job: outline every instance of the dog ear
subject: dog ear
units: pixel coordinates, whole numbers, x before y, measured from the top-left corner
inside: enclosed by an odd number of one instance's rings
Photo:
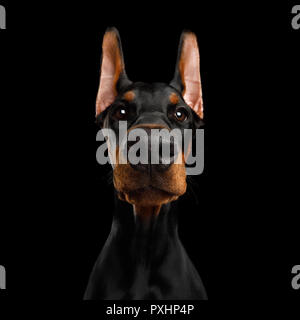
[[[127,77],[125,70],[124,62],[121,43],[119,34],[117,28],[109,28],[106,32],[103,39],[102,48],[101,70],[99,90],[98,91],[96,105],[96,117],[109,106],[112,104],[121,89],[126,86],[130,84],[131,82]]]
[[[199,50],[196,35],[193,33],[188,31],[184,31],[181,35],[178,52],[178,55],[174,77],[170,84],[172,86],[176,89],[181,92],[183,97],[185,101],[194,111],[202,120],[203,118],[203,109],[202,90],[200,74],[200,63]]]

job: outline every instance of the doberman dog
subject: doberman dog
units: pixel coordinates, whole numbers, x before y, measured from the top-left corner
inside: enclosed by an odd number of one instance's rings
[[[116,151],[108,150],[117,153],[117,161],[113,168],[113,180],[116,193],[116,201],[111,232],[101,253],[94,267],[84,296],[84,300],[179,300],[207,300],[207,295],[199,275],[189,258],[178,236],[177,225],[177,211],[176,200],[186,192],[187,184],[185,163],[178,164],[171,160],[169,164],[162,163],[156,164],[121,164],[118,158],[118,140]],[[134,128],[143,128],[148,134],[154,128],[171,130],[177,128],[194,130],[203,126],[203,106],[198,43],[195,34],[189,31],[183,31],[180,40],[177,63],[173,80],[168,84],[160,83],[148,84],[140,82],[131,82],[126,75],[119,32],[114,28],[108,28],[103,39],[100,83],[96,105],[96,122],[103,128],[112,129],[118,137],[119,121],[127,121],[127,133]]]

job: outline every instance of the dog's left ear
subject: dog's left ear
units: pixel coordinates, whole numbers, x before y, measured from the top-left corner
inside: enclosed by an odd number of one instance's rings
[[[196,35],[193,33],[188,31],[184,31],[181,35],[178,52],[178,55],[174,77],[170,84],[172,86],[176,89],[180,91],[185,101],[194,111],[202,120],[203,118],[203,111],[202,88],[200,74],[200,63],[199,50]]]
[[[112,27],[113,28],[108,28],[103,38],[102,51],[101,71],[100,82],[96,104],[96,116],[97,116],[113,103],[119,91],[126,86],[130,85],[131,81],[127,77],[125,70],[124,60],[122,50],[121,42],[119,34],[117,29]]]

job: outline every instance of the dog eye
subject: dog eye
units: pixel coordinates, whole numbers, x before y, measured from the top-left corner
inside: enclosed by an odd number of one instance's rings
[[[122,120],[126,119],[128,115],[128,111],[126,107],[120,106],[122,107],[120,107],[115,111],[114,116],[117,120]]]
[[[186,120],[188,116],[187,111],[183,108],[178,108],[177,110],[176,108],[174,115],[177,120],[181,122],[185,121]]]

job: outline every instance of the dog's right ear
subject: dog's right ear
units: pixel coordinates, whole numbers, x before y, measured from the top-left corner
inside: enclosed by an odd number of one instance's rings
[[[127,77],[125,70],[125,68],[120,37],[117,28],[109,28],[106,32],[103,39],[102,50],[101,72],[100,79],[100,83],[97,97],[96,106],[96,117],[112,104],[119,92],[122,88],[131,84],[131,81]]]

